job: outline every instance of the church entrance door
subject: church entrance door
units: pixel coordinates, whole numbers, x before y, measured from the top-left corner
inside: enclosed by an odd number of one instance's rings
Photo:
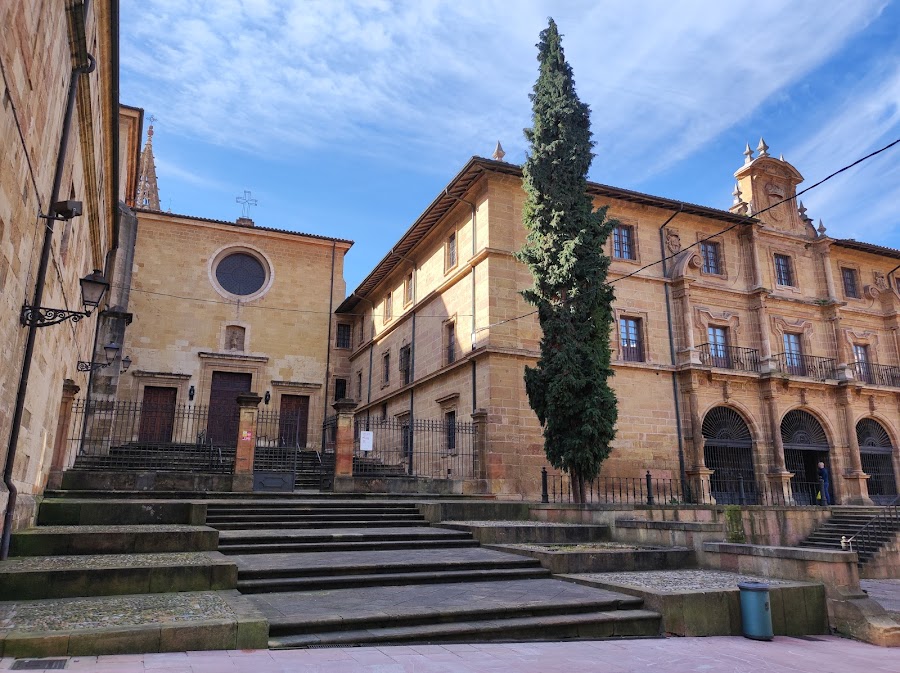
[[[215,446],[236,447],[239,422],[239,407],[237,401],[237,395],[251,391],[252,375],[248,373],[213,371],[211,384],[208,419],[208,436]]]
[[[164,387],[146,386],[144,391],[141,409],[138,437],[138,441],[143,444],[159,444],[171,442],[173,434],[177,389],[173,387]]]

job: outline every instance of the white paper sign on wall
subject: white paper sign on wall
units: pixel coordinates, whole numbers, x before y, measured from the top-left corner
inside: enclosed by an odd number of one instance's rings
[[[373,431],[360,431],[360,451],[364,451],[368,452],[373,450]]]

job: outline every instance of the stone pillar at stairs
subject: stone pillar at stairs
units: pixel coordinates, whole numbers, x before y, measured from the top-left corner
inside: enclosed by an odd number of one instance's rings
[[[262,398],[254,392],[237,395],[237,401],[239,408],[239,423],[232,489],[236,491],[253,491],[253,469],[256,438],[256,426],[258,406]]]
[[[354,410],[358,403],[350,399],[342,399],[337,401],[332,405],[336,412],[335,459],[335,478],[344,477],[352,477],[353,473],[354,433],[353,426]]]
[[[47,488],[52,489],[60,488],[62,483],[62,473],[66,466],[68,433],[71,426],[71,418],[75,396],[81,389],[70,379],[64,379],[63,390],[60,406],[55,439],[53,456],[47,484]]]

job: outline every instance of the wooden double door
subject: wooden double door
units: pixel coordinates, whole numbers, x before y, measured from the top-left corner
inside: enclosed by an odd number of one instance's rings
[[[162,444],[172,442],[176,408],[177,389],[173,387],[153,386],[148,386],[144,388],[141,408],[138,435],[138,441],[143,444]]]

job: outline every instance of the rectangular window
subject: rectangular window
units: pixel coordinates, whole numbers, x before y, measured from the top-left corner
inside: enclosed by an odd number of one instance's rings
[[[730,368],[730,356],[728,348],[728,328],[717,326],[708,326],[708,333],[709,352],[712,366],[724,368]]]
[[[399,368],[400,368],[402,384],[407,386],[411,381],[411,347],[407,345],[400,348],[399,355]]]
[[[337,328],[336,347],[339,348],[349,349],[351,346],[351,325],[344,323],[338,323]]]
[[[457,239],[456,232],[452,232],[447,239],[445,250],[445,271],[455,267],[457,263]]]
[[[362,375],[362,371],[357,371],[357,401],[362,402],[362,381],[363,377]]]
[[[856,269],[842,267],[841,272],[845,296],[851,298],[860,298],[858,281]]]
[[[386,322],[392,319],[393,315],[392,306],[392,293],[388,293],[384,300],[384,321]]]
[[[721,274],[720,255],[720,246],[717,242],[707,241],[700,244],[702,259],[702,272],[708,274]]]
[[[621,359],[625,361],[640,362],[644,362],[644,356],[641,329],[641,319],[626,317],[621,317],[620,322]]]
[[[360,319],[358,329],[358,344],[361,345],[365,340],[364,328],[365,324],[365,317]]]
[[[619,224],[613,229],[613,255],[615,258],[632,260],[636,259],[636,252],[634,244],[634,229],[632,226]]]
[[[776,278],[776,283],[779,285],[794,287],[793,273],[791,259],[789,256],[775,253],[774,258]]]
[[[335,381],[335,386],[334,399],[337,400],[345,399],[347,396],[347,383],[346,379],[341,378],[337,378]]]
[[[455,323],[452,322],[447,323],[445,328],[446,332],[445,336],[446,340],[446,355],[447,359],[446,364],[450,364],[454,362],[456,358],[456,342]]]
[[[805,368],[803,362],[803,353],[801,335],[797,333],[789,333],[785,332],[783,336],[783,343],[785,354],[785,364],[790,374],[802,376],[806,374]]]
[[[406,277],[404,284],[404,301],[405,305],[412,303],[413,299],[413,274],[411,271]]]
[[[383,386],[389,385],[390,379],[390,353],[388,352],[383,354],[383,378],[382,382]]]
[[[457,435],[456,420],[457,414],[456,410],[451,410],[444,413],[445,421],[445,448],[448,453],[454,453],[456,450],[456,433]]]
[[[868,353],[868,346],[861,344],[853,344],[853,352],[855,363],[855,372],[859,379],[867,383],[871,384],[875,383],[873,367],[870,364]]]

